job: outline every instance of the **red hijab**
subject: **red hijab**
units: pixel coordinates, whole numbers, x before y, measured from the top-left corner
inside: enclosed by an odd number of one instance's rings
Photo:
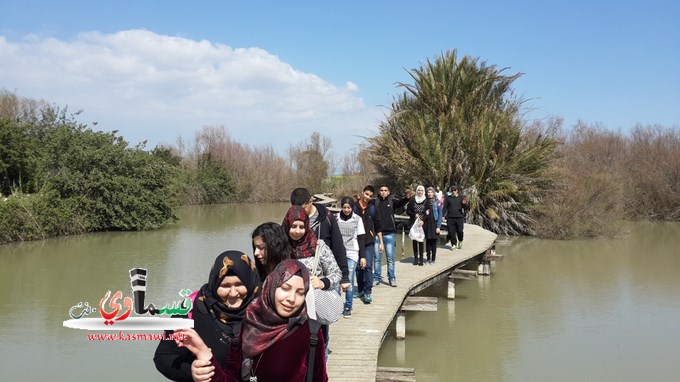
[[[314,233],[311,229],[308,215],[306,211],[303,207],[294,205],[290,207],[286,215],[282,224],[287,235],[293,251],[294,258],[299,258],[314,257],[317,243],[317,239]],[[293,240],[290,236],[290,230],[294,221],[304,221],[305,233],[299,240]]]
[[[298,324],[303,324],[308,318],[305,304],[292,317],[286,318],[281,317],[276,311],[275,302],[275,296],[276,290],[293,276],[297,275],[302,277],[304,283],[305,295],[309,288],[309,272],[306,266],[296,260],[286,259],[279,263],[274,270],[265,279],[260,297],[251,303],[246,310],[242,328],[242,352],[244,358],[251,358],[263,352],[277,341],[282,338]]]

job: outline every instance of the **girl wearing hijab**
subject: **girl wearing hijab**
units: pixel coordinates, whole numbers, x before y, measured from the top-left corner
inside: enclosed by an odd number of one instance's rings
[[[425,193],[425,187],[419,184],[416,189],[416,193],[414,197],[410,199],[407,205],[406,211],[410,218],[410,222],[412,226],[416,219],[420,218],[419,223],[422,227],[424,225],[424,221],[429,213],[431,215],[431,205],[427,199]],[[413,265],[423,265],[424,243],[416,240],[412,240],[414,259]]]
[[[223,367],[231,348],[232,344],[238,343],[239,335],[246,308],[259,294],[261,283],[254,262],[245,254],[239,251],[227,251],[217,256],[209,274],[208,282],[189,297],[193,299],[193,306],[187,318],[193,318],[195,331],[212,350]],[[157,369],[168,379],[176,381],[193,381],[191,370],[191,364],[196,358],[191,352],[184,348],[179,347],[174,341],[161,340],[155,352],[154,361]]]
[[[343,311],[343,317],[347,318],[351,317],[352,306],[354,293],[354,277],[357,265],[362,269],[366,267],[366,261],[364,251],[365,246],[364,241],[365,231],[362,217],[353,212],[354,204],[353,198],[345,196],[341,199],[340,203],[341,207],[341,211],[335,214],[346,251],[349,274],[350,285],[346,292],[346,299]]]
[[[322,239],[317,241],[314,232],[310,229],[309,218],[306,211],[303,207],[294,205],[290,207],[284,219],[283,224],[284,231],[288,234],[289,242],[292,248],[293,258],[298,260],[308,267],[310,271],[310,282],[313,288],[322,289],[338,288],[341,278],[341,271],[330,248],[325,243]],[[312,270],[315,255],[317,250],[320,251],[319,256],[319,264],[316,270]]]
[[[289,243],[287,234],[284,231],[282,226],[273,222],[267,222],[256,227],[251,236],[252,242],[253,254],[259,275],[262,280],[282,261],[291,258],[292,250]]]
[[[426,195],[431,208],[432,213],[426,215],[424,227],[426,242],[427,263],[434,264],[436,259],[437,241],[439,237],[442,220],[442,211],[443,205],[436,195],[435,189],[432,187],[428,187],[426,191]]]
[[[320,330],[316,332],[319,341],[312,354],[310,354],[310,342],[311,336],[305,302],[305,296],[310,286],[309,270],[299,261],[288,259],[281,261],[265,280],[261,297],[255,301],[247,308],[242,329],[240,346],[235,346],[230,353],[225,368],[221,365],[211,350],[192,329],[184,329],[177,332],[184,334],[184,339],[179,342],[180,346],[188,349],[198,357],[192,367],[196,381],[231,382],[246,380],[262,382],[275,381],[284,381],[305,382],[308,371],[308,364],[313,358],[312,381],[328,381],[325,364],[324,345]]]

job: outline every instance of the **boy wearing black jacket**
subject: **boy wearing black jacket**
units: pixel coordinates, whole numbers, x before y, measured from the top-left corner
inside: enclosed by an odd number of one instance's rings
[[[374,285],[378,286],[382,279],[381,272],[382,258],[382,254],[385,253],[388,267],[387,274],[389,283],[392,287],[396,287],[395,263],[396,227],[394,216],[394,210],[402,207],[408,203],[411,195],[409,194],[404,198],[395,200],[391,197],[389,188],[386,184],[379,187],[379,196],[376,202],[376,210],[375,229],[378,239],[375,243],[376,248],[374,270]]]
[[[459,188],[455,184],[449,188],[451,193],[445,197],[443,207],[443,215],[446,219],[448,229],[447,240],[451,242],[452,246],[461,249],[463,242],[463,232],[465,220],[465,216],[467,211],[467,200],[458,194]]]

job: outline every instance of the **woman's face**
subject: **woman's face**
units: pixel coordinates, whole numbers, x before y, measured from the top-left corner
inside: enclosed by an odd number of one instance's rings
[[[435,194],[433,190],[428,190],[427,193],[427,197],[431,199],[432,198],[434,198]]]
[[[305,300],[304,282],[301,276],[294,275],[275,290],[275,307],[276,311],[281,317],[288,318],[295,314],[302,306]]]
[[[352,214],[352,208],[348,203],[342,205],[342,211],[345,216],[348,216]]]
[[[265,243],[261,236],[256,236],[253,240],[254,253],[253,254],[256,259],[263,265],[266,265],[267,259],[267,248]]]
[[[246,286],[243,284],[238,276],[225,276],[222,281],[216,292],[217,295],[227,307],[235,309],[241,306],[248,292]]]
[[[423,196],[424,194],[424,189],[422,188],[417,188],[416,192],[418,196]]]
[[[305,226],[304,222],[299,220],[295,220],[292,224],[289,233],[290,238],[294,240],[295,241],[299,240],[304,236],[305,232]]]

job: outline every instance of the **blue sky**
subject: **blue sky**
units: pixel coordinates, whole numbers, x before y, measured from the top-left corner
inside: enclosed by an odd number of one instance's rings
[[[337,158],[375,134],[393,97],[401,92],[394,83],[410,81],[407,71],[448,50],[457,49],[460,57],[468,54],[513,73],[525,73],[513,86],[517,95],[527,99],[527,120],[561,115],[567,128],[579,120],[626,132],[638,123],[679,127],[680,117],[680,1],[518,1],[475,1],[355,1],[333,2],[311,1],[118,1],[114,2],[5,0],[0,13],[0,87],[24,97],[43,99],[71,110],[84,110],[78,118],[82,123],[98,122],[96,129],[116,130],[131,143],[147,140],[149,149],[160,143],[174,144],[180,135],[187,141],[204,126],[224,126],[234,139],[254,147],[271,146],[282,154],[290,145],[305,141],[314,130],[331,139]]]

